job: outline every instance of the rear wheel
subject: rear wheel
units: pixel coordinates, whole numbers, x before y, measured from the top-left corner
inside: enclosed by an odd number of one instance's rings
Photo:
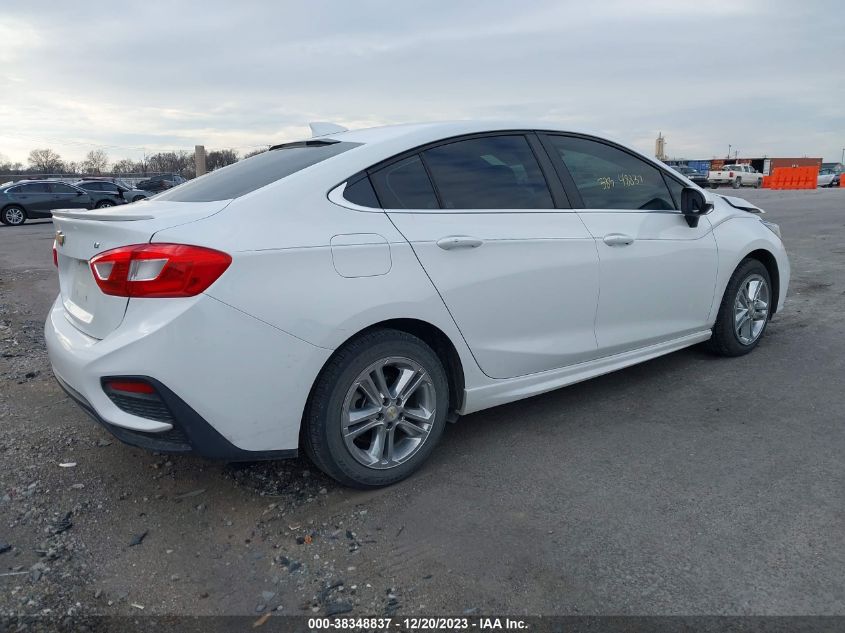
[[[17,226],[24,224],[27,218],[26,212],[22,207],[15,205],[11,205],[3,209],[1,217],[3,223],[8,225]]]
[[[736,178],[732,184],[733,189],[738,189],[742,187],[742,182],[741,178]]]
[[[96,208],[100,209],[101,208],[106,208],[110,207],[115,206],[115,203],[109,200],[102,200],[96,204]]]
[[[763,335],[772,310],[772,293],[770,277],[766,267],[757,259],[746,259],[737,267],[726,288],[719,310],[711,339],[708,344],[712,351],[722,356],[740,356],[748,353],[756,347]]]
[[[310,396],[303,422],[302,437],[305,450],[319,468],[343,484],[361,488],[373,488],[392,484],[410,475],[428,458],[444,430],[449,400],[447,377],[440,360],[431,348],[419,338],[398,330],[377,330],[358,337],[336,352],[321,373]]]

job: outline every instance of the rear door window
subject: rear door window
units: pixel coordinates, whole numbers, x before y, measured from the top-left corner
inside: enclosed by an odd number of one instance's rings
[[[21,186],[18,191],[19,193],[28,194],[33,194],[50,193],[49,185],[46,183],[29,183]]]
[[[368,176],[365,175],[357,179],[353,179],[348,183],[343,192],[343,197],[348,201],[363,207],[378,208],[380,205],[374,189]]]
[[[243,160],[200,177],[157,195],[154,199],[181,202],[201,202],[233,199],[244,195],[306,168],[356,147],[359,143],[322,140],[287,144]]]
[[[65,184],[61,183],[51,183],[50,187],[51,187],[53,193],[62,194],[77,194],[78,190],[75,188]]]
[[[418,154],[409,157],[390,164],[376,172],[372,174],[372,181],[384,208],[389,209],[439,209],[437,198],[424,166]]]
[[[422,153],[436,186],[444,209],[554,209],[552,197],[540,167],[526,138],[522,135],[497,135],[488,137],[467,139],[435,147]]]

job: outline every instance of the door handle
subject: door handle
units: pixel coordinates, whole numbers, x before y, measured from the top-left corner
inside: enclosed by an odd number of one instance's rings
[[[604,243],[610,246],[626,246],[631,244],[634,242],[634,238],[630,236],[622,234],[615,233],[606,235],[603,239]]]
[[[437,246],[445,250],[450,250],[462,248],[476,248],[480,246],[484,243],[483,240],[468,236],[459,235],[457,236],[446,236],[436,241]]]

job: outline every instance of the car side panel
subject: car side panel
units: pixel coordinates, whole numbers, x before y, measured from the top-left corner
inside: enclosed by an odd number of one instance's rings
[[[769,251],[775,258],[777,264],[779,281],[778,290],[779,297],[777,311],[783,310],[791,274],[789,261],[782,243],[776,236],[759,221],[758,216],[742,212],[742,215],[736,214],[721,218],[710,218],[714,224],[713,231],[719,253],[719,260],[715,294],[708,321],[710,328],[715,322],[721,301],[730,278],[741,261],[750,253],[757,250]]]
[[[423,321],[441,329],[456,347],[464,368],[467,382],[485,380],[448,310],[406,241],[383,212],[359,212],[335,205],[325,197],[315,197],[313,187],[300,195],[285,196],[285,200],[298,200],[296,204],[282,205],[272,196],[261,196],[261,202],[246,201],[249,195],[234,201],[225,212],[199,221],[161,231],[152,236],[153,242],[185,242],[226,251],[233,256],[233,263],[223,276],[207,290],[207,294],[312,345],[332,351],[360,331],[385,320],[405,318]],[[349,249],[358,261],[384,262],[386,246],[389,250],[390,267],[385,273],[350,277],[345,269],[335,267]],[[374,272],[380,273],[387,267],[379,265]],[[365,239],[353,240],[353,235],[364,235]]]

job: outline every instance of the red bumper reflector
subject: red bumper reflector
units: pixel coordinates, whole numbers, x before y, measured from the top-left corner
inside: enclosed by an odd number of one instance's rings
[[[152,394],[156,393],[154,387],[148,383],[139,381],[108,381],[105,383],[108,388],[112,390],[133,393]]]

